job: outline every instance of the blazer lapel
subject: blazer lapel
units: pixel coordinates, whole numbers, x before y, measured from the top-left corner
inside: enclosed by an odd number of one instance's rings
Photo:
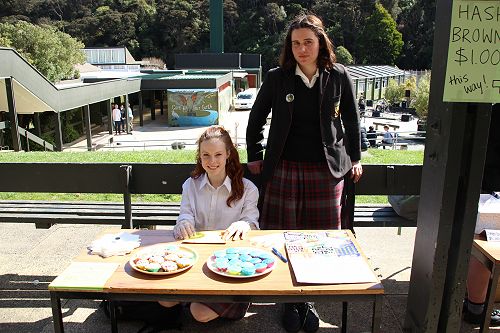
[[[328,84],[328,82],[330,78],[330,72],[326,70],[322,70],[319,77],[320,85],[319,103],[320,109],[321,110],[323,99],[326,93],[326,88]]]

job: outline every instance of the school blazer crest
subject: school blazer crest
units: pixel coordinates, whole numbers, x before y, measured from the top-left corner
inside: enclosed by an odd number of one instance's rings
[[[352,162],[361,160],[359,116],[351,78],[343,65],[336,64],[331,70],[320,70],[319,82],[320,88],[319,99],[322,143],[329,169],[334,177],[341,178],[352,168]],[[293,115],[295,82],[295,75],[294,70],[288,71],[278,67],[269,71],[260,89],[250,115],[246,132],[248,161],[264,160],[263,182],[269,180],[281,156],[290,127]],[[272,120],[265,152],[262,144],[263,138],[263,127],[272,109]]]

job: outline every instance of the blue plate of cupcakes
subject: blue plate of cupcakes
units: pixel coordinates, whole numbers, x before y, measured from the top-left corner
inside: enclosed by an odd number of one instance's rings
[[[208,258],[207,263],[208,268],[213,272],[219,275],[237,278],[251,278],[267,274],[273,270],[275,266],[275,259],[272,254],[264,250],[247,247],[232,247],[216,251]]]

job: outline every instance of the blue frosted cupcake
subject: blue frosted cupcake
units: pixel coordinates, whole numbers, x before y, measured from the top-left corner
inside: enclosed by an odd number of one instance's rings
[[[250,276],[254,274],[255,274],[256,269],[253,265],[249,267],[242,267],[241,270],[241,275],[246,276]]]

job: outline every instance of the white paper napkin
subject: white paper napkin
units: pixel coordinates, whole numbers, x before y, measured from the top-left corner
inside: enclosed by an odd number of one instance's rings
[[[140,237],[137,235],[133,235],[129,233],[124,232],[119,234],[107,234],[96,240],[91,243],[88,247],[92,254],[99,255],[103,257],[108,257],[118,255],[124,255],[130,253],[134,249],[140,246]]]

